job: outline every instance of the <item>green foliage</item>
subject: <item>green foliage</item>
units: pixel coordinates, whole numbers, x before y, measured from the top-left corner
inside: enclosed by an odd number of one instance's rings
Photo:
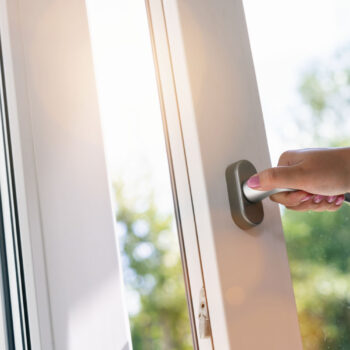
[[[301,213],[290,211],[286,211],[284,218],[284,222],[289,253],[293,259],[307,263],[317,263],[318,266],[323,265],[332,267],[338,270],[342,273],[350,272],[350,236],[349,232],[350,218],[350,206],[344,205],[339,211],[319,213],[315,212],[305,213]]]
[[[328,212],[321,213],[311,212],[302,213],[285,210],[283,216],[283,222],[300,324],[303,341],[304,350],[350,350],[350,207],[344,204],[341,210],[334,213]],[[314,67],[304,75],[300,87],[300,92],[304,103],[309,111],[312,122],[312,132],[309,130],[315,144],[322,147],[349,146],[350,139],[349,130],[346,126],[348,115],[350,111],[350,49],[346,49],[336,55],[331,62]],[[299,123],[301,130],[308,123]]]
[[[124,231],[120,239],[124,265],[124,277],[127,288],[137,293],[140,303],[138,313],[130,315],[133,346],[133,350],[192,350],[191,334],[186,301],[183,276],[177,236],[173,227],[173,216],[168,214],[162,214],[155,204],[152,195],[144,199],[143,206],[140,210],[138,203],[134,200],[127,200],[120,184],[115,186],[115,190],[118,208],[117,213],[117,219],[118,225],[122,226]]]
[[[350,206],[345,206],[336,213],[317,213],[313,212],[305,213],[286,211],[284,215],[283,220],[294,287],[304,345],[304,350],[339,349],[350,349],[350,237],[349,230]]]

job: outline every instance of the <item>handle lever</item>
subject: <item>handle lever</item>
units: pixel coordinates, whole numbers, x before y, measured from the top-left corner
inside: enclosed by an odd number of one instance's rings
[[[298,191],[297,189],[285,188],[277,188],[267,191],[262,191],[251,188],[247,185],[247,181],[246,180],[243,184],[242,189],[244,195],[247,200],[252,203],[256,203],[261,201],[266,198],[274,194],[284,192],[293,192]],[[345,193],[345,199],[344,201],[348,204],[350,204],[350,193]]]

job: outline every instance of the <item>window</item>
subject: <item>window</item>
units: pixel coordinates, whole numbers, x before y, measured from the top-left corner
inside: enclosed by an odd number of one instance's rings
[[[225,171],[233,163],[246,158],[259,170],[271,166],[242,4],[241,0],[147,0],[145,9],[143,1],[42,0],[0,0],[0,29],[2,34],[7,110],[2,102],[4,150],[0,154],[0,176],[6,257],[2,254],[2,268],[9,270],[2,277],[5,326],[0,326],[16,347],[47,350],[62,349],[167,349],[230,350],[271,349],[302,350],[292,283],[278,207],[269,201],[263,203],[265,217],[261,224],[245,232],[232,221]],[[301,221],[285,210],[283,214],[293,277],[297,292],[300,267],[308,274],[314,270],[308,254],[299,259],[301,240],[308,238],[325,244],[328,236],[312,229],[313,214]],[[321,278],[320,293],[325,303],[317,303],[317,308],[327,305],[326,293],[342,293],[339,315],[346,316],[347,284],[345,259],[324,263],[341,246],[345,252],[346,242],[333,240],[334,245],[323,245],[318,274]],[[311,347],[345,344],[344,327],[335,322],[326,324],[322,313],[300,313],[300,294],[296,293],[301,321],[314,327],[316,336],[309,340],[302,325],[303,338]],[[256,44],[265,43],[269,35],[255,41],[249,5],[246,0],[248,19],[265,114],[274,116],[276,91],[263,88],[266,81]],[[334,86],[346,95],[345,75],[341,69],[334,81],[322,70],[322,81],[310,75],[303,86],[305,101],[319,102],[317,93]],[[268,125],[268,136],[274,159],[281,151],[274,143],[278,138]],[[324,283],[324,275],[336,278],[337,292]],[[275,77],[280,83],[281,98],[290,92],[282,93],[283,66]],[[345,215],[340,217],[342,225],[340,237],[345,238]],[[338,100],[331,96],[332,111],[339,107]],[[295,119],[290,118],[286,124],[296,131]],[[323,229],[331,227],[329,217],[325,216]],[[314,258],[321,252],[313,245]],[[321,110],[317,116],[328,122]],[[306,283],[319,282],[307,276]],[[319,330],[327,339],[320,340]]]

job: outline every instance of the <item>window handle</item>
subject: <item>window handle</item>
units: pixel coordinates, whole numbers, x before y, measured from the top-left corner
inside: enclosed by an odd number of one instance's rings
[[[261,201],[266,198],[274,194],[284,192],[293,192],[298,191],[297,189],[285,188],[277,188],[267,191],[262,191],[251,188],[247,185],[247,181],[243,182],[242,190],[245,197],[249,202],[254,203]],[[350,193],[345,193],[345,199],[344,201],[348,204],[350,204]]]
[[[263,221],[264,215],[262,200],[270,195],[281,192],[290,191],[297,191],[296,189],[282,188],[278,188],[268,191],[261,191],[250,188],[245,181],[258,172],[252,163],[246,160],[241,160],[228,166],[226,170],[226,179],[231,215],[234,222],[242,229],[246,230],[259,224]],[[345,202],[350,205],[350,193],[345,193]]]

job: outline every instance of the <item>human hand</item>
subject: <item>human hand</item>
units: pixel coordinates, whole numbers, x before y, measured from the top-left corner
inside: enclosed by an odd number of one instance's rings
[[[247,182],[248,186],[257,190],[270,190],[274,188],[290,188],[299,189],[299,191],[278,193],[269,197],[274,201],[284,205],[290,209],[301,211],[335,211],[339,209],[344,200],[344,193],[350,192],[350,147],[348,148],[322,148],[293,150],[285,152],[281,155],[277,167],[266,169],[251,177]]]

